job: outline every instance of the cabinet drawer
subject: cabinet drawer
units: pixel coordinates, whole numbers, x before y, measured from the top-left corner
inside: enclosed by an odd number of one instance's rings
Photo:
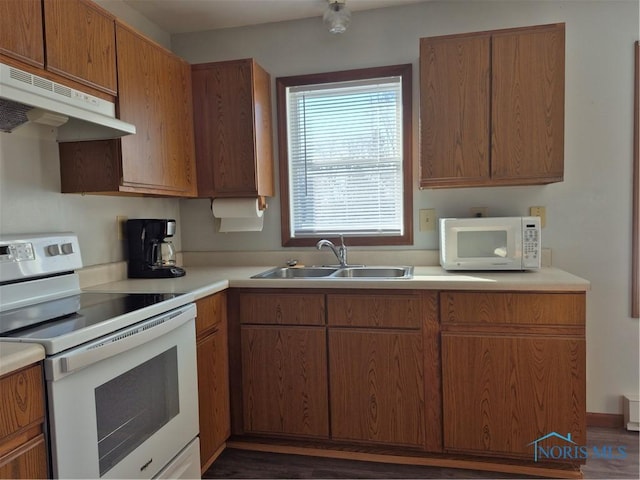
[[[0,441],[12,434],[32,424],[42,422],[44,418],[44,398],[41,366],[37,364],[6,376],[0,379],[0,404],[4,407],[0,411]]]
[[[330,294],[327,298],[328,322],[330,326],[371,327],[406,328],[421,328],[421,318],[420,299],[418,295],[405,295],[401,294],[385,295],[364,295],[342,294]]]
[[[248,293],[239,295],[240,322],[244,324],[277,324],[300,325],[325,325],[325,319],[324,294],[298,294]]]
[[[492,293],[470,292],[440,292],[440,307],[442,324],[504,324],[527,325],[566,325],[583,326],[585,322],[585,293]]]
[[[216,294],[208,296],[198,300],[197,301],[196,335],[199,337],[203,334],[213,329],[226,317],[227,307],[226,292],[221,292]]]
[[[44,479],[49,478],[47,470],[47,455],[44,434],[40,434],[14,451],[0,458],[0,479],[18,479],[22,478],[27,479]]]

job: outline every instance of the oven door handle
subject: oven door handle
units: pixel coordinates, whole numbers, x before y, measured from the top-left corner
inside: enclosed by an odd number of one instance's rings
[[[61,373],[65,375],[98,362],[135,348],[166,334],[182,325],[190,320],[195,319],[195,305],[191,304],[177,310],[147,320],[86,345],[76,350],[61,355],[58,359]]]

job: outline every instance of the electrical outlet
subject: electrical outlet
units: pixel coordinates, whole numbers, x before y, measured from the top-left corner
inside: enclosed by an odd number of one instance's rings
[[[116,226],[117,232],[116,230],[117,239],[120,240],[125,240],[126,238],[126,229],[125,225],[128,218],[127,216],[116,216]]]
[[[470,216],[473,217],[487,217],[488,215],[488,208],[486,207],[474,207],[470,208]]]
[[[436,213],[435,209],[419,209],[419,231],[430,231],[435,230],[436,226]]]
[[[542,206],[531,206],[529,210],[530,217],[531,216],[536,216],[540,217],[541,228],[544,228],[546,224],[546,207]]]

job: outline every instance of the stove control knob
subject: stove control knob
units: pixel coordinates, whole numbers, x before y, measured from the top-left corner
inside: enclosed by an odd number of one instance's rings
[[[50,257],[51,256],[56,256],[61,254],[60,248],[58,244],[52,244],[48,246],[47,245],[46,250]]]
[[[65,243],[61,245],[62,254],[66,255],[74,253],[73,246],[73,244],[71,243]]]

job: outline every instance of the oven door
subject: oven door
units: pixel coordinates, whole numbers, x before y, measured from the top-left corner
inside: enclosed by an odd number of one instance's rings
[[[198,436],[197,373],[195,343],[195,306],[190,304],[45,360],[47,381],[53,472],[55,478],[153,478]]]

